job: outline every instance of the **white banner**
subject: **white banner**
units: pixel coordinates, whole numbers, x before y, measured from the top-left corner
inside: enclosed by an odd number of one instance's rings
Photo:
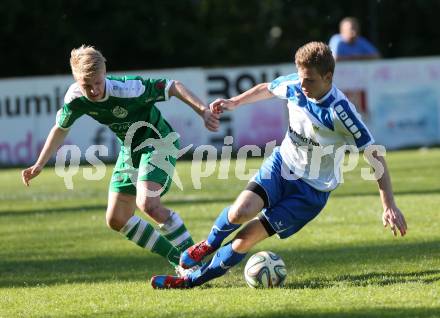
[[[62,106],[65,93],[73,81],[72,76],[51,76],[20,79],[8,79],[0,80],[0,166],[31,164],[36,160],[50,130],[54,126],[57,109]],[[181,145],[185,146],[189,144],[199,145],[208,143],[210,132],[204,127],[203,120],[189,107],[174,97],[168,101],[156,104],[173,127],[181,136]],[[90,117],[82,116],[72,127],[64,143],[77,145],[81,151],[83,160],[86,149],[92,145],[105,145],[109,150],[109,156],[102,160],[116,160],[119,149],[119,144],[110,129],[98,123]],[[206,91],[203,71],[199,69],[184,69],[180,70],[146,71],[120,73],[108,73],[116,76],[134,74],[147,77],[175,79],[187,84],[193,92],[199,96],[202,100],[206,100]]]
[[[239,108],[233,112],[227,112],[223,114],[221,128],[216,138],[211,141],[214,145],[218,146],[222,145],[224,136],[234,136],[233,148],[238,149],[244,145],[256,145],[263,148],[267,143],[275,140],[279,144],[284,136],[288,121],[286,102],[279,99],[268,100],[251,105],[246,105]],[[270,82],[281,75],[294,72],[293,65],[282,64],[280,65],[210,69],[206,69],[207,89],[207,95],[210,103],[217,98],[229,98],[239,94],[260,83],[265,82]]]
[[[334,80],[337,87],[345,93],[357,107],[375,137],[376,141],[390,149],[417,146],[427,146],[440,143],[440,58],[427,58],[423,59],[404,59],[337,63]],[[55,122],[56,111],[62,105],[65,92],[73,80],[71,75],[8,79],[0,80],[0,166],[32,164],[37,157],[49,131]],[[201,144],[210,144],[219,148],[224,145],[224,136],[234,136],[232,147],[237,149],[246,144],[253,144],[263,147],[268,142],[275,140],[279,143],[283,138],[287,125],[287,112],[284,101],[275,99],[241,107],[235,111],[223,114],[220,132],[212,133],[205,129],[202,119],[189,107],[177,99],[156,104],[164,116],[181,136],[182,147],[193,143],[193,149]],[[206,69],[197,68],[108,73],[112,75],[140,75],[146,77],[175,79],[180,81],[208,104],[217,98],[228,98],[236,95],[261,82],[269,82],[279,76],[295,72],[294,65],[289,63],[276,65]],[[102,144],[109,148],[108,160],[115,160],[119,147],[112,132],[89,117],[84,116],[75,123],[67,138],[66,143],[78,145],[83,154],[90,145]]]
[[[422,60],[407,59],[390,62],[384,61],[378,62],[370,65],[368,71],[368,83],[366,89],[368,93],[368,112],[370,128],[378,143],[384,145],[388,148],[393,149],[404,147],[425,146],[440,144],[440,59],[426,59]]]
[[[0,164],[4,165],[27,164],[34,161],[42,146],[50,129],[55,122],[55,117],[57,109],[62,105],[65,92],[72,81],[70,76],[53,76],[49,77],[41,77],[21,79],[6,79],[0,81]]]

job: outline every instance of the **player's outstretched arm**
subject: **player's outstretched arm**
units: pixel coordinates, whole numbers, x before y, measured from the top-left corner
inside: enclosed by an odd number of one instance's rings
[[[219,114],[226,110],[233,110],[237,107],[241,105],[247,104],[274,97],[274,95],[269,91],[268,87],[268,83],[261,83],[244,92],[243,93],[229,99],[217,99],[210,104],[210,108],[213,113]]]
[[[212,112],[210,110],[197,96],[188,89],[180,82],[175,80],[171,86],[169,90],[169,96],[175,96],[188,105],[198,114],[201,116],[204,121],[206,128],[211,131],[217,131],[219,127],[219,115]]]
[[[394,236],[397,236],[397,231],[399,231],[401,236],[405,235],[407,231],[407,226],[405,218],[403,214],[397,206],[394,200],[393,192],[392,187],[391,180],[388,168],[384,157],[379,155],[375,152],[373,152],[373,157],[381,164],[383,168],[383,172],[381,176],[377,176],[377,180],[379,188],[380,195],[383,207],[383,212],[382,219],[384,227],[390,226],[391,231],[393,232]]]
[[[64,130],[55,125],[51,130],[47,138],[43,148],[35,164],[23,170],[22,171],[22,180],[25,185],[29,187],[30,180],[38,176],[41,171],[47,162],[55,151],[63,142],[68,133],[68,130]]]

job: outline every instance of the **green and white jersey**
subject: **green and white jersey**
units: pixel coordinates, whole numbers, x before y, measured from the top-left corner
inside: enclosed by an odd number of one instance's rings
[[[171,127],[162,116],[160,112],[154,104],[157,102],[164,101],[169,99],[168,91],[173,82],[172,80],[162,79],[145,79],[139,76],[131,76],[117,77],[107,76],[105,82],[105,96],[102,100],[94,102],[89,100],[82,93],[77,83],[72,84],[69,88],[64,99],[64,105],[58,112],[56,121],[58,126],[63,129],[69,129],[78,118],[85,114],[93,118],[100,123],[109,127],[116,135],[119,141],[123,144],[128,130],[132,124],[141,121],[148,122],[156,128],[163,137],[173,131]],[[133,145],[137,145],[147,138],[151,137],[156,138],[157,134],[151,129],[144,126],[138,130],[133,138]]]

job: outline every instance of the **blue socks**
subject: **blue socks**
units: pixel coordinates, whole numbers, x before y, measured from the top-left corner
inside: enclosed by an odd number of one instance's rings
[[[205,264],[199,269],[188,275],[191,286],[198,286],[203,284],[206,282],[223,275],[228,271],[228,269],[237,264],[245,257],[246,253],[242,254],[233,251],[232,246],[232,241],[218,250],[210,262]],[[233,224],[229,222],[228,215],[229,207],[226,207],[217,218],[207,238],[207,243],[212,247],[216,249],[220,247],[225,238],[241,226],[241,224]]]
[[[242,225],[240,224],[234,224],[230,223],[228,219],[228,215],[229,207],[226,207],[221,213],[216,220],[209,234],[207,239],[207,243],[212,247],[216,249],[216,248],[220,247],[223,241],[226,237],[237,229]]]
[[[194,272],[189,274],[188,276],[191,286],[199,286],[213,279],[221,276],[225,274],[228,270],[228,269],[237,264],[246,256],[246,253],[242,254],[233,251],[232,242],[227,244],[218,250],[213,258],[209,264],[204,264],[201,268]]]

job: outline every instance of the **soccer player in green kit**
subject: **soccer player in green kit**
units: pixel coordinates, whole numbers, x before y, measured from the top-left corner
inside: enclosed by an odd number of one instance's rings
[[[172,266],[178,267],[180,253],[194,243],[180,216],[163,205],[160,198],[169,189],[177,155],[168,153],[170,149],[146,146],[136,150],[148,140],[153,140],[155,145],[160,145],[163,140],[175,133],[153,103],[168,100],[173,95],[191,107],[203,120],[206,128],[211,131],[216,131],[219,126],[219,116],[212,113],[208,107],[179,81],[164,79],[152,79],[135,76],[116,77],[106,76],[106,60],[100,51],[91,46],[84,45],[71,51],[70,63],[75,83],[70,86],[64,98],[64,105],[58,112],[55,126],[51,129],[39,157],[34,165],[22,171],[22,179],[25,185],[29,186],[29,182],[39,174],[50,158],[63,142],[75,120],[85,114],[106,125],[115,133],[122,146],[115,166],[110,184],[106,217],[107,225],[112,229],[119,232],[141,247],[163,256]],[[134,215],[136,206],[159,224],[160,233],[144,219]],[[171,141],[174,150],[179,149],[178,138]],[[134,134],[128,133],[133,125],[140,126]],[[157,165],[161,158],[167,169],[160,169]],[[132,143],[127,145],[126,141],[131,139]]]

